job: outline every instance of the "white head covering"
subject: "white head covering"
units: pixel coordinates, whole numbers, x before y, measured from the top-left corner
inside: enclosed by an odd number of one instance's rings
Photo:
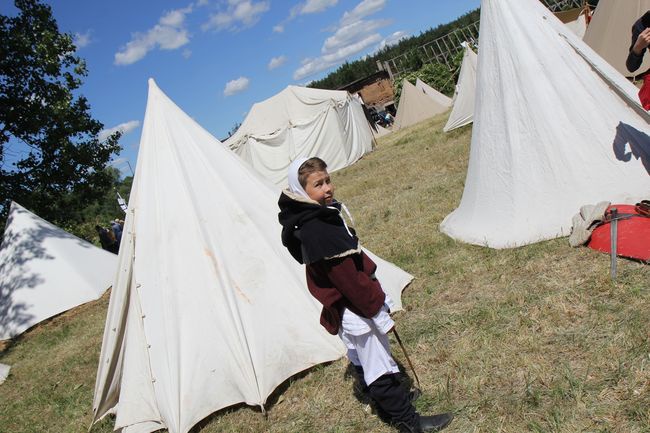
[[[298,176],[298,172],[301,165],[309,159],[301,156],[290,163],[288,170],[288,187],[289,191],[293,193],[304,197],[311,200],[310,198],[303,188],[299,181]]]

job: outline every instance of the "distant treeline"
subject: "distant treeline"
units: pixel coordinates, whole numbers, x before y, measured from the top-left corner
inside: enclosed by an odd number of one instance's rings
[[[480,7],[451,22],[437,26],[410,38],[404,39],[393,45],[384,47],[374,54],[352,62],[345,62],[335,71],[329,74],[324,78],[310,83],[307,87],[333,90],[338,89],[348,84],[377,72],[377,60],[383,62],[409,52],[408,60],[411,64],[407,67],[412,71],[419,71],[427,61],[419,47],[445,35],[457,29],[466,27],[480,19]],[[588,2],[592,8],[597,5],[598,0],[589,0]],[[544,3],[552,3],[556,2],[561,6],[562,2],[548,1]],[[570,2],[565,2],[568,8],[572,7]]]

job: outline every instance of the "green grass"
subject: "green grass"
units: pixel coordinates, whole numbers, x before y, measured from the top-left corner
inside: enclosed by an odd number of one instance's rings
[[[586,248],[570,249],[566,237],[511,250],[495,250],[459,243],[440,233],[437,225],[459,204],[465,178],[471,129],[466,127],[447,134],[440,132],[446,119],[444,115],[381,139],[377,149],[353,166],[333,174],[337,197],[347,203],[355,218],[363,244],[381,256],[395,263],[417,277],[403,295],[405,310],[396,314],[397,325],[422,382],[424,394],[416,405],[424,413],[453,410],[457,417],[447,431],[451,433],[506,432],[513,433],[650,432],[650,267],[638,263],[619,259],[619,279],[613,283],[609,277],[609,257]],[[0,361],[13,366],[10,377],[0,388],[0,432],[82,432],[90,424],[92,395],[107,302],[106,298],[56,318],[31,331],[0,355]],[[314,369],[287,381],[271,399],[266,418],[255,408],[240,406],[219,412],[194,429],[201,432],[391,432],[354,393],[354,380],[344,359]],[[111,418],[94,427],[93,432],[111,432]],[[402,366],[408,364],[395,343],[392,350]]]

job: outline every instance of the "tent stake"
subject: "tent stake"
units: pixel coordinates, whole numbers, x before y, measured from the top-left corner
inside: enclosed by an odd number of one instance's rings
[[[617,208],[612,208],[610,211],[611,218],[610,229],[610,240],[611,244],[610,250],[611,258],[610,269],[610,273],[612,281],[616,280],[617,274],[617,223],[618,213]]]

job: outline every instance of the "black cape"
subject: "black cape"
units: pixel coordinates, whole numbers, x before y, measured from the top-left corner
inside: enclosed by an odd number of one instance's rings
[[[340,203],[336,202],[330,205],[336,208],[296,200],[283,193],[281,193],[278,203],[280,210],[278,217],[279,221],[282,226],[282,243],[299,263],[310,264],[326,258],[334,257],[351,250],[356,250],[358,246],[358,239],[353,229],[349,228],[349,233],[340,214]]]

